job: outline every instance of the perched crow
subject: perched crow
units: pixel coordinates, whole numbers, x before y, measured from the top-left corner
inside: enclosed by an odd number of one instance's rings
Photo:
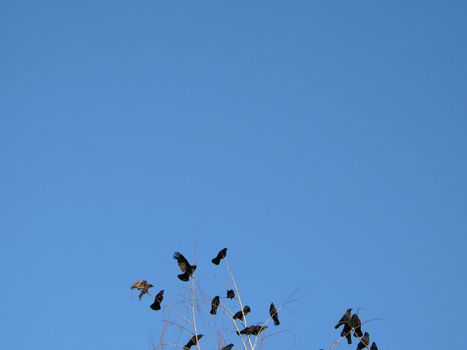
[[[370,348],[370,350],[378,350],[378,348],[375,342],[373,342]]]
[[[370,340],[368,332],[365,332],[363,337],[361,339],[357,346],[357,350],[361,350],[368,347],[369,345]]]
[[[235,296],[235,294],[233,290],[228,290],[227,293],[226,298],[233,299]]]
[[[340,326],[345,324],[349,322],[350,321],[352,308],[348,308],[345,313],[339,321],[335,326],[334,328],[336,329],[340,327]]]
[[[223,248],[217,255],[216,257],[212,259],[212,263],[216,265],[219,265],[221,260],[226,257],[227,252],[227,248]]]
[[[265,329],[268,328],[267,326],[253,325],[245,328],[239,332],[237,330],[237,335],[242,335],[240,334],[249,335],[254,335],[256,336]]]
[[[233,319],[236,319],[243,320],[244,317],[243,316],[248,314],[251,310],[249,306],[246,305],[243,309],[243,310],[238,311],[233,317]]]
[[[349,323],[344,323],[344,327],[341,332],[341,337],[345,337],[347,340],[348,344],[352,344],[352,339],[351,334],[352,328]]]
[[[195,335],[184,345],[183,349],[185,350],[189,350],[192,346],[197,344],[197,343],[203,336],[203,334],[198,334],[197,336]]]
[[[278,312],[276,308],[273,303],[271,303],[269,311],[272,318],[275,326],[278,326],[280,323],[278,316]]]
[[[363,335],[361,328],[361,321],[358,316],[357,314],[353,314],[350,320],[350,325],[354,330],[354,337],[356,337],[361,338]]]
[[[161,290],[155,297],[153,304],[150,305],[150,307],[151,309],[156,311],[161,309],[161,304],[163,300],[164,294],[164,290]]]
[[[148,281],[145,280],[141,280],[136,282],[131,286],[131,289],[137,289],[141,291],[139,295],[139,299],[141,300],[142,296],[145,294],[151,295],[148,292],[149,289],[153,287],[153,285],[146,282]]]
[[[220,297],[218,296],[216,296],[212,299],[211,304],[211,309],[210,314],[215,315],[216,315],[218,306],[220,305]]]
[[[234,344],[229,344],[227,345],[220,350],[231,350],[233,348]]]
[[[191,277],[198,266],[194,265],[190,265],[188,261],[181,253],[177,252],[173,253],[173,258],[177,260],[179,268],[183,273],[178,275],[178,278],[183,281],[189,281],[189,277]]]

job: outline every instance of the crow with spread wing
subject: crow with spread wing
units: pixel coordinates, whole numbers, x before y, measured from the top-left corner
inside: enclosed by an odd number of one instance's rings
[[[180,253],[176,251],[173,255],[173,258],[178,261],[177,262],[180,269],[183,273],[178,275],[178,278],[183,281],[189,281],[189,279],[194,273],[197,267],[196,265],[190,265],[190,264],[186,258]]]

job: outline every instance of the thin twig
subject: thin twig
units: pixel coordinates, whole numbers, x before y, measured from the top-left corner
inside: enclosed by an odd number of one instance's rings
[[[192,323],[196,342],[197,350],[200,350],[199,338],[198,337],[197,326],[195,314],[195,291],[194,276],[191,277],[192,281],[192,304],[191,302],[192,317],[193,323]]]
[[[237,286],[236,281],[230,268],[227,258],[225,258],[224,261],[232,281],[235,290],[236,296],[240,306],[243,318],[243,322],[245,329],[247,326],[247,321],[246,316],[244,313],[243,306],[240,294]],[[247,335],[248,340],[250,347],[251,350],[255,350],[251,340],[250,335]]]

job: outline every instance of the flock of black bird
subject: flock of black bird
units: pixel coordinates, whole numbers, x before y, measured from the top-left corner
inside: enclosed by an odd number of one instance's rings
[[[352,344],[352,331],[355,338],[359,339],[359,343],[357,345],[357,350],[362,350],[368,348],[371,350],[379,350],[375,342],[374,341],[370,347],[370,337],[368,332],[362,333],[361,326],[361,321],[359,317],[356,313],[352,314],[352,308],[348,308],[334,328],[337,329],[341,326],[344,326],[341,332],[341,337],[346,337],[348,344]]]
[[[187,282],[193,276],[197,266],[195,265],[191,265],[185,257],[180,252],[174,252],[173,257],[177,262],[182,273],[177,276],[182,281]],[[237,335],[258,336],[262,331],[268,327],[264,325],[252,325],[236,332]],[[149,295],[149,289],[155,287],[145,280],[141,280],[134,283],[130,288],[140,290],[139,299],[141,299],[145,294]],[[153,302],[150,306],[151,309],[156,311],[161,309],[161,304],[164,297],[164,290],[160,290],[156,295]],[[235,313],[232,318],[236,320],[244,321],[245,316],[252,310],[249,306],[245,305],[242,310]],[[183,350],[190,350],[192,346],[197,345],[198,341],[203,337],[203,334],[196,334],[183,346]],[[280,322],[278,316],[278,311],[273,303],[271,303],[269,312],[275,326],[279,326]],[[220,264],[221,260],[225,258],[227,254],[227,248],[220,250],[216,257],[211,260],[213,264],[218,265]],[[220,296],[215,296],[212,300],[210,314],[215,315],[217,314],[217,310],[220,305]],[[225,298],[232,299],[236,298],[234,290],[228,290]],[[234,345],[229,343],[220,350],[231,350]],[[372,347],[371,350],[378,350]],[[357,350],[363,349],[362,347]]]

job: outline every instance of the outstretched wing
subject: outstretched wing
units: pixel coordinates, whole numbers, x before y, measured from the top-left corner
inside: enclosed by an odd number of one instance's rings
[[[161,303],[163,300],[164,294],[164,290],[162,290],[156,295],[155,300],[156,301],[159,303]]]
[[[131,286],[131,289],[142,289],[147,283],[147,281],[145,280],[141,280],[136,282]]]
[[[173,258],[176,259],[179,267],[182,272],[186,272],[190,265],[188,261],[181,253],[177,252],[176,251],[173,255]]]

